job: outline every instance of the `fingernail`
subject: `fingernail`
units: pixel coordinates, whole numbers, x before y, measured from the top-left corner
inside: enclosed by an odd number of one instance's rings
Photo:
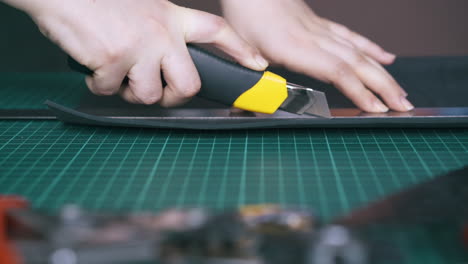
[[[396,54],[385,51],[385,52],[387,56],[395,58],[396,56]]]
[[[403,107],[408,111],[410,111],[414,109],[414,106],[407,100],[405,96],[402,96],[400,100]]]
[[[255,58],[256,61],[259,66],[263,69],[267,68],[269,64],[267,60],[266,60],[260,55],[256,55]]]
[[[388,52],[385,52],[385,56],[386,56],[388,60],[392,60],[392,61],[396,59],[396,55]]]
[[[383,104],[383,103],[379,101],[375,101],[374,106],[375,109],[379,112],[380,112],[384,113],[389,111],[389,108]]]

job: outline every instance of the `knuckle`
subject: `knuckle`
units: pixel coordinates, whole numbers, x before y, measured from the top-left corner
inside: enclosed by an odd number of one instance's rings
[[[73,56],[73,60],[74,59],[82,65],[95,72],[101,68],[103,64],[101,62],[102,60],[102,53],[98,53],[101,54],[100,56],[94,56],[90,54],[78,54],[75,56]],[[93,73],[88,75],[89,79],[89,83],[91,83],[91,78],[93,77]]]
[[[378,46],[372,42],[368,39],[356,33],[353,33],[353,36],[356,41],[360,45],[364,47],[373,47]]]
[[[110,64],[114,64],[118,62],[123,59],[130,54],[130,52],[135,45],[135,42],[138,42],[139,40],[135,38],[131,37],[127,38],[125,38],[129,40],[124,40],[118,43],[106,46],[103,50],[102,54],[102,65]]]
[[[223,18],[219,16],[214,15],[210,15],[210,22],[213,28],[213,31],[218,33],[224,31],[228,26],[228,25],[224,18]]]
[[[189,98],[194,96],[200,91],[201,85],[201,80],[198,78],[192,78],[194,79],[185,83],[181,83],[177,88],[179,95],[184,98]]]
[[[331,68],[331,70],[330,74],[333,80],[342,80],[348,78],[351,72],[347,63],[343,61],[338,61],[340,62],[336,62]]]
[[[114,47],[105,49],[103,55],[102,62],[103,65],[108,64],[113,64],[119,61],[125,53],[125,51],[126,49],[122,47]]]
[[[368,61],[364,56],[364,55],[358,53],[354,53],[352,56],[352,62],[354,66],[359,67],[367,66],[369,62]]]
[[[95,90],[95,92],[97,95],[106,96],[110,96],[116,94],[116,90],[114,89],[107,88],[105,89],[99,89]]]
[[[344,35],[349,35],[351,34],[351,30],[347,27],[343,25],[335,23],[332,23],[330,26],[331,28],[337,32],[338,32]]]
[[[94,80],[90,79],[86,81],[86,82],[89,89],[93,94],[101,96],[108,96],[116,94],[118,91],[118,89],[114,89],[113,87],[104,87],[96,85]]]
[[[376,110],[375,109],[376,102],[380,102],[381,101],[370,92],[363,92],[358,95],[360,96],[356,96],[355,102],[359,107],[360,108],[368,112],[372,112]]]
[[[339,30],[345,34],[351,34],[352,32],[349,28],[343,25],[338,25]]]
[[[395,98],[399,98],[401,95],[400,91],[390,84],[384,83],[381,87],[373,89],[375,90],[375,93],[379,94],[382,98],[391,99]]]
[[[146,21],[145,25],[148,29],[150,31],[158,35],[168,35],[169,33],[168,29],[162,23],[159,18],[153,17],[149,17]]]
[[[151,105],[156,103],[160,101],[162,97],[162,95],[158,93],[159,94],[154,94],[146,96],[138,96],[140,101],[144,104],[149,105]]]
[[[132,92],[134,96],[141,104],[150,105],[154,104],[158,102],[162,99],[162,90],[160,87],[151,85],[152,86],[145,85],[144,84],[143,87],[141,83],[137,83],[133,80],[130,84],[129,88]]]
[[[201,86],[201,82],[198,78],[198,80],[195,80],[185,86],[183,90],[181,90],[182,96],[186,97],[186,98],[195,96],[200,90]]]
[[[304,31],[300,29],[291,29],[291,31],[288,31],[285,36],[286,43],[294,43],[294,45],[302,46],[306,46],[314,42],[309,38],[308,38]],[[282,47],[278,47],[279,49]]]
[[[299,34],[289,33],[284,36],[285,41],[285,45],[275,45],[269,44],[267,48],[262,48],[262,50],[266,50],[266,54],[273,54],[268,57],[273,63],[283,65],[287,67],[297,67],[299,60],[292,58],[297,58],[306,57],[310,54],[314,54],[319,51],[319,47],[316,41],[304,36],[304,34]],[[284,50],[289,50],[293,51],[293,55],[289,55],[285,54]]]

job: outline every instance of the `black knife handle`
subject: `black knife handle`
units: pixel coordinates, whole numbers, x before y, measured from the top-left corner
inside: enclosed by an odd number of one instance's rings
[[[258,83],[265,72],[254,71],[232,62],[219,57],[193,45],[188,44],[187,47],[200,76],[202,85],[201,89],[198,96],[231,106],[242,94]],[[69,57],[68,60],[69,67],[75,71],[88,75],[92,75],[93,71],[75,61],[73,58]]]

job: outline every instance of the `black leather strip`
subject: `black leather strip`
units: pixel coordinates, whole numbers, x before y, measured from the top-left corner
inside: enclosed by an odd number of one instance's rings
[[[307,127],[326,128],[330,127],[341,128],[389,128],[393,127],[404,128],[414,127],[418,128],[427,127],[435,128],[448,127],[468,127],[468,108],[461,109],[462,113],[454,111],[453,115],[446,114],[443,108],[440,112],[441,116],[434,115],[434,111],[430,111],[421,108],[419,116],[401,115],[373,116],[352,108],[347,115],[336,116],[330,119],[312,117],[304,115],[297,115],[281,111],[272,115],[249,113],[234,113],[227,109],[163,109],[150,116],[148,112],[141,116],[136,113],[119,112],[115,109],[94,109],[84,112],[72,109],[47,100],[46,104],[55,114],[59,120],[68,123],[104,126],[140,127],[155,128],[170,128],[200,130],[220,130],[243,129],[274,128],[302,128]],[[423,113],[429,113],[429,116],[424,116]]]

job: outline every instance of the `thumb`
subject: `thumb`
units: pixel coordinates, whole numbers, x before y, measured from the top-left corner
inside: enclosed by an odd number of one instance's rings
[[[208,43],[213,45],[232,57],[238,62],[244,66],[254,70],[260,71],[265,70],[268,65],[268,61],[254,48],[237,34],[231,26],[221,17],[201,11],[185,8],[181,8],[185,39],[186,43]]]

